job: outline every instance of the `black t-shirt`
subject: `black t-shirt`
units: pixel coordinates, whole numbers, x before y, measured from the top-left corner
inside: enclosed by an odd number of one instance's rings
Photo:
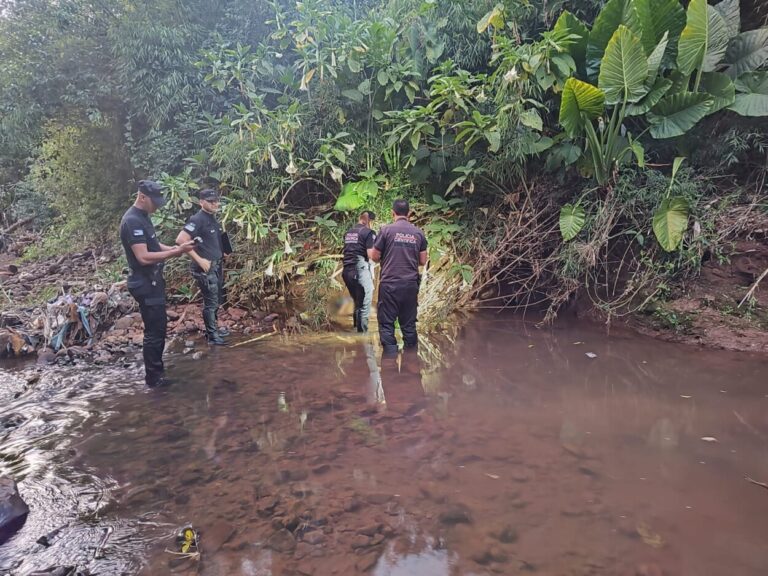
[[[201,209],[189,219],[184,228],[191,238],[200,237],[203,241],[195,245],[195,250],[200,257],[213,261],[219,260],[223,257],[221,235],[222,237],[222,229],[215,216]]]
[[[360,256],[368,260],[367,250],[374,247],[375,233],[369,228],[362,224],[358,224],[353,227],[345,234],[343,256],[343,266],[346,268],[355,266],[357,262],[357,257]]]
[[[380,280],[381,284],[418,282],[419,253],[427,250],[427,239],[421,230],[409,222],[403,217],[390,225],[384,226],[376,239],[374,246],[381,254],[381,273]]]
[[[137,244],[147,244],[147,252],[161,252],[162,250],[153,225],[148,214],[144,211],[132,206],[125,213],[121,221],[120,228],[120,237],[130,269],[134,272],[141,273],[149,273],[155,270],[157,264],[152,264],[144,266],[139,263],[131,247]]]

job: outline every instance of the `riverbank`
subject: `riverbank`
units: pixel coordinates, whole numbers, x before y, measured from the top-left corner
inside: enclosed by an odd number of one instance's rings
[[[40,364],[69,363],[76,360],[101,364],[118,363],[139,353],[142,339],[142,323],[136,304],[127,292],[117,251],[109,246],[91,248],[78,252],[27,260],[12,252],[0,254],[0,286],[5,304],[0,315],[0,359],[36,355]],[[673,289],[662,303],[655,303],[642,312],[612,321],[658,339],[720,349],[768,353],[768,292],[759,285],[745,298],[762,271],[768,268],[768,245],[763,241],[745,240],[734,243],[732,255],[727,261],[708,260],[697,277]],[[287,305],[274,299],[272,309],[231,306],[222,309],[219,322],[235,335],[244,336],[279,330],[294,332],[302,330],[300,313],[289,313]],[[169,345],[186,353],[193,352],[194,340],[202,335],[203,328],[199,302],[193,302],[194,295],[188,284],[181,288],[169,289]],[[585,298],[575,304],[576,316],[587,322],[603,322],[601,317]]]
[[[18,358],[36,355],[38,363],[43,365],[64,364],[81,361],[103,364],[118,363],[139,353],[144,335],[138,307],[126,288],[119,259],[110,247],[95,248],[28,261],[10,254],[0,254],[0,285],[5,302],[0,317],[0,358]],[[195,340],[204,333],[200,304],[171,297],[167,306],[169,346],[187,353],[193,352]],[[241,337],[282,328],[279,314],[267,311],[229,306],[220,312],[220,325]]]

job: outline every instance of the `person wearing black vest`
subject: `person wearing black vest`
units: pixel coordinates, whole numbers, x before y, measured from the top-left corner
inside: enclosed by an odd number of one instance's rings
[[[414,348],[418,345],[416,326],[420,280],[419,267],[427,263],[427,240],[423,232],[408,221],[410,210],[407,200],[396,200],[393,204],[393,223],[382,228],[374,244],[370,258],[375,262],[381,262],[378,305],[377,312],[380,338],[384,353],[389,356],[397,354],[398,348],[395,336],[395,321],[399,320],[405,349]]]
[[[229,332],[218,327],[217,314],[223,300],[223,286],[224,282],[223,267],[224,248],[222,239],[223,235],[222,228],[215,215],[219,208],[220,196],[215,190],[206,189],[198,193],[201,209],[189,219],[176,238],[177,244],[183,244],[191,240],[195,242],[194,250],[188,253],[192,260],[190,264],[191,272],[197,283],[203,297],[203,317],[208,344],[223,345],[227,342],[222,338],[228,336]]]
[[[367,210],[360,214],[358,224],[352,227],[345,235],[344,240],[342,277],[354,302],[353,325],[359,332],[364,333],[368,331],[369,318],[374,290],[373,278],[370,261],[370,254],[373,248],[375,238],[375,234],[370,228],[371,221],[375,220],[375,214]]]
[[[192,250],[193,242],[189,242],[173,247],[160,243],[149,216],[166,203],[160,187],[155,181],[143,180],[138,183],[137,197],[132,207],[127,210],[122,218],[120,226],[120,239],[126,255],[130,272],[127,283],[128,291],[138,303],[144,327],[143,348],[143,356],[145,368],[145,383],[152,388],[168,383],[164,375],[163,355],[167,328],[165,285],[163,274],[164,261],[170,258],[177,257]]]

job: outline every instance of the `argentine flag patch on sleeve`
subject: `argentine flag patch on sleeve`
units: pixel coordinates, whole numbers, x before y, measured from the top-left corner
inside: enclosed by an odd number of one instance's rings
[[[143,229],[134,229],[133,232],[133,236],[137,237],[139,236],[143,236],[144,234],[144,233]]]
[[[196,225],[192,222],[188,222],[183,228],[189,232],[194,232],[196,228]]]

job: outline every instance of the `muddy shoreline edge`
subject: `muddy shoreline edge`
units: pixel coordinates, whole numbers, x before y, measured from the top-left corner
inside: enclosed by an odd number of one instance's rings
[[[104,247],[22,263],[10,253],[0,254],[0,285],[5,305],[0,315],[0,367],[9,360],[36,356],[38,365],[70,364],[76,361],[103,365],[124,363],[140,356],[143,333],[138,307],[127,292],[124,279],[114,279],[114,267],[118,261],[114,248]],[[668,301],[664,308],[636,314],[609,322],[584,298],[578,299],[565,313],[575,314],[580,321],[604,325],[606,330],[624,329],[665,341],[723,350],[768,353],[768,333],[762,324],[768,306],[767,297],[758,290],[753,307],[740,315],[737,308],[723,310],[722,302],[734,301],[744,290],[749,270],[768,261],[768,249],[761,245],[742,246],[729,264],[706,263],[700,276]],[[283,302],[272,301],[263,310],[229,305],[221,310],[220,323],[236,338],[255,337],[268,332],[298,332],[303,330],[300,317]],[[203,333],[200,303],[195,301],[179,302],[171,296],[168,307],[168,349],[186,354],[200,354],[197,344]]]

